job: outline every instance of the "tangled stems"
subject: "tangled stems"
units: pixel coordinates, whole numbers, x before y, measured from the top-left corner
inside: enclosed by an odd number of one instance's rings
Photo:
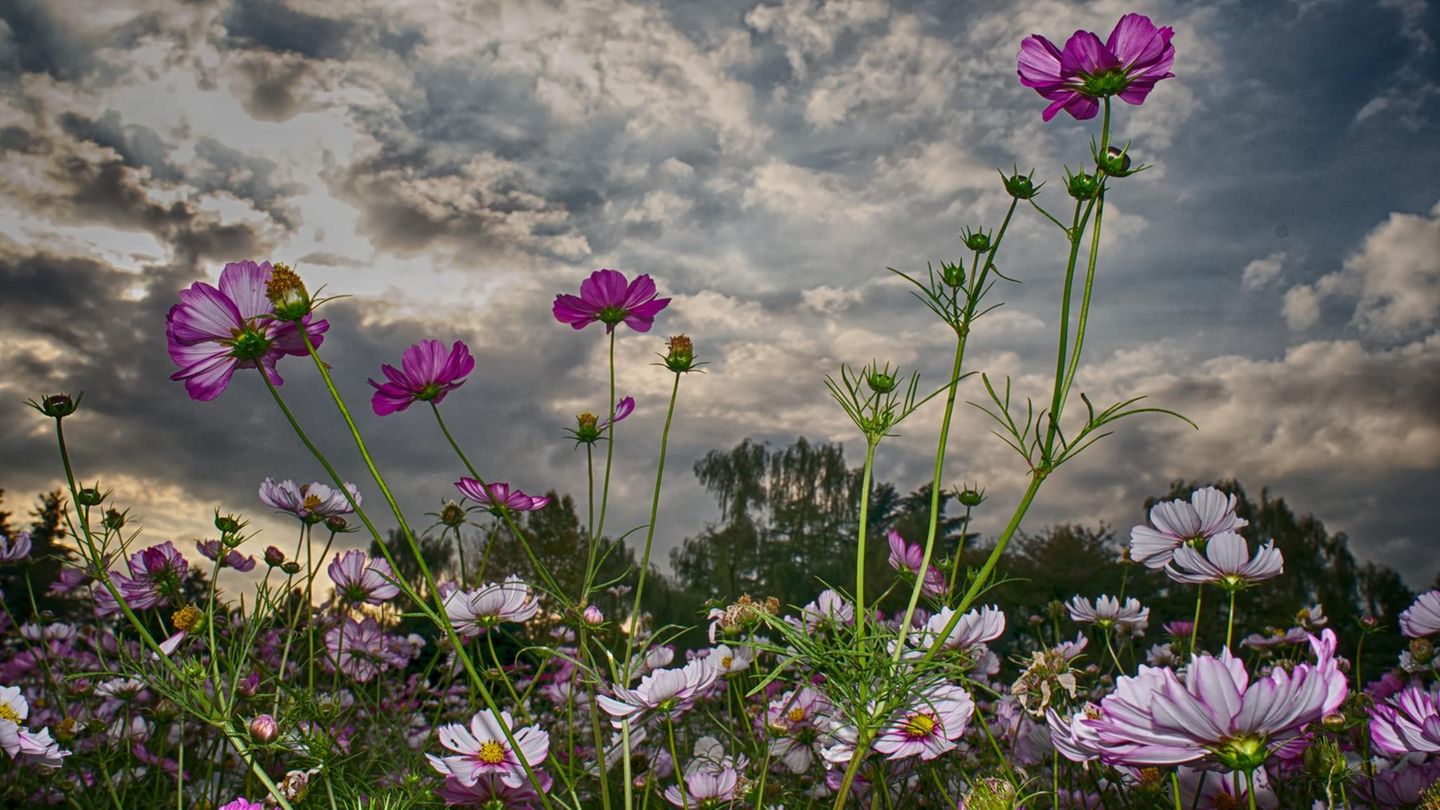
[[[472,684],[480,694],[485,706],[498,717],[501,710],[481,678],[457,633],[445,613],[438,589],[397,504],[375,466],[348,410],[335,387],[324,362],[320,359],[307,335],[305,339],[307,349],[348,426],[366,464],[391,507],[409,544],[432,596],[439,608],[438,613],[427,605],[424,600],[403,577],[395,577],[395,585],[439,628],[445,633]],[[260,374],[273,398],[297,436],[330,476],[354,513],[377,541],[378,546],[393,570],[400,570],[379,531],[345,486],[343,480],[330,462],[306,434],[274,385],[262,370]],[[498,723],[505,738],[547,810],[552,806],[536,774],[525,757],[507,724]]]
[[[629,676],[633,651],[635,623],[640,614],[641,600],[646,579],[655,529],[668,445],[668,439],[678,394],[678,388],[681,372],[674,372],[674,378],[662,434],[650,515],[631,615],[632,632],[627,634],[625,661],[625,674]]]
[[[902,634],[907,632],[917,606],[923,583],[924,574],[928,569],[933,555],[940,515],[940,488],[949,435],[968,336],[994,258],[1013,216],[1017,201],[1013,198],[990,249],[984,256],[983,267],[979,266],[981,253],[977,252],[972,267],[970,284],[960,325],[956,329],[956,347],[936,452],[931,488],[931,499],[926,540],[922,559],[900,628]],[[954,587],[955,573],[959,566],[958,551],[951,571],[950,590]],[[902,643],[896,647],[892,660],[898,663],[904,648]]]
[[[63,432],[63,417],[55,417],[58,446],[66,476],[67,484],[76,513],[85,547],[82,551],[87,555],[97,574],[96,578],[112,597],[143,642],[161,662],[163,667],[183,685],[185,679],[168,654],[162,649],[142,623],[104,570],[102,551],[96,546],[89,519],[89,507],[82,504]],[[191,694],[201,698],[208,715],[196,715],[218,729],[283,810],[293,810],[292,806],[250,752],[242,737],[231,727],[226,706],[214,706],[202,690]],[[107,777],[105,781],[113,799],[115,797],[113,783]],[[223,705],[224,695],[217,689],[216,697]],[[217,717],[212,713],[217,709],[222,713]]]

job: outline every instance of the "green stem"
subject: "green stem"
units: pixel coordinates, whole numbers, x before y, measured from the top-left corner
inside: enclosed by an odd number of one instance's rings
[[[1178,769],[1171,770],[1172,793],[1175,810],[1182,810],[1182,804],[1179,780],[1178,777]]]
[[[867,553],[868,511],[874,454],[879,438],[867,439],[866,455],[863,468],[861,498],[859,506],[859,521],[857,537],[856,575],[855,596],[855,624],[857,641],[862,637],[865,617],[868,610],[864,597],[865,566]],[[906,632],[903,625],[900,633]]]
[[[1229,613],[1227,625],[1226,644],[1227,649],[1231,647],[1232,643],[1234,620],[1236,598],[1238,591],[1232,589],[1230,592],[1229,607]]]
[[[1193,619],[1189,653],[1193,656],[1197,653],[1198,628],[1201,615],[1203,594],[1203,583],[1197,586],[1197,592],[1195,610]]]
[[[625,675],[629,675],[638,619],[640,615],[641,600],[648,570],[655,530],[668,445],[668,439],[678,394],[678,389],[681,373],[675,371],[673,383],[662,434],[650,515],[630,620],[631,632],[627,634],[625,661]]]
[[[609,334],[609,409],[607,413],[608,425],[605,432],[607,441],[606,459],[602,487],[599,519],[592,540],[597,544],[604,530],[608,505],[608,493],[613,462],[613,452],[615,444],[614,435],[616,427],[614,416],[616,404],[615,389],[615,334],[613,330]],[[580,602],[584,603],[587,599],[590,586],[589,571]]]
[[[675,742],[673,721],[667,716],[666,724],[669,747],[682,801],[682,808],[688,809],[689,805],[683,773]]]
[[[1246,770],[1247,793],[1249,810],[1256,810],[1256,805],[1254,781],[1254,770]]]
[[[961,565],[973,509],[967,505],[963,519],[960,538],[951,567],[947,591],[947,599],[955,593],[958,573]]]

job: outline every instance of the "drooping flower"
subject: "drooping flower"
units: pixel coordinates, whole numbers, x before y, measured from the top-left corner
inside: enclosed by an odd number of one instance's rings
[[[476,636],[488,628],[503,622],[523,623],[534,617],[539,609],[539,603],[529,586],[517,576],[511,575],[502,583],[489,583],[473,591],[457,590],[450,594],[444,601],[445,612],[459,635],[467,637]]]
[[[1183,683],[1172,670],[1141,666],[1137,676],[1121,676],[1113,693],[1102,699],[1099,718],[1081,720],[1092,728],[1103,745],[1100,758],[1108,764],[1139,766],[1165,766],[1212,760],[1238,771],[1254,770],[1268,758],[1276,745],[1301,734],[1308,725],[1335,711],[1346,698],[1348,684],[1334,656],[1336,636],[1327,628],[1320,638],[1310,638],[1317,662],[1298,664],[1292,671],[1276,666],[1268,676],[1251,681],[1242,663],[1225,648],[1219,656],[1193,655]]]
[[[277,510],[288,513],[309,524],[318,524],[330,518],[349,514],[353,511],[350,505],[351,499],[357,507],[363,502],[355,484],[346,483],[344,492],[319,482],[298,485],[289,479],[277,483],[268,476],[260,485],[259,496],[262,502]],[[347,491],[350,497],[346,498]]]
[[[457,488],[464,496],[498,516],[506,512],[534,511],[544,508],[551,500],[544,496],[530,496],[517,489],[512,490],[509,484],[504,482],[492,482],[484,486],[477,479],[464,477],[455,483]]]
[[[1397,756],[1409,753],[1440,753],[1440,699],[1440,691],[1426,691],[1415,685],[1404,690],[1386,702],[1378,703],[1371,708],[1370,734],[1376,749],[1392,756]]]
[[[1440,632],[1440,590],[1432,590],[1420,595],[1412,605],[1400,615],[1400,626],[1403,633],[1410,638],[1421,638]]]
[[[1150,526],[1138,525],[1131,529],[1130,558],[1153,570],[1158,570],[1169,563],[1176,549],[1186,545],[1203,545],[1211,538],[1222,533],[1233,532],[1248,525],[1248,521],[1236,516],[1237,499],[1235,495],[1228,495],[1213,487],[1206,487],[1193,492],[1189,501],[1174,500],[1157,503],[1150,510]]]
[[[158,607],[179,596],[181,585],[188,571],[188,563],[171,541],[134,552],[128,560],[130,577],[111,571],[110,578],[133,611],[145,610]],[[97,587],[95,591],[96,609],[100,615],[109,615],[120,609],[107,588]]]
[[[648,332],[656,315],[668,305],[670,298],[657,298],[656,286],[649,275],[643,274],[628,282],[621,272],[610,269],[595,270],[581,285],[579,296],[564,294],[557,295],[553,305],[553,316],[562,323],[567,323],[577,330],[597,321],[605,324],[608,334],[621,322],[638,332]]]
[[[0,563],[13,563],[28,557],[32,548],[32,539],[30,533],[26,531],[18,531],[12,539],[0,533]]]
[[[455,754],[441,757],[426,754],[431,765],[438,773],[453,778],[466,787],[472,787],[487,777],[496,777],[506,786],[517,787],[528,782],[520,757],[533,769],[545,762],[549,752],[549,734],[537,725],[517,728],[509,712],[502,711],[498,719],[490,709],[484,709],[474,715],[468,728],[462,724],[448,724],[438,727],[437,732],[441,745]],[[505,730],[509,730],[519,750],[518,755],[506,738]]]
[[[473,371],[475,362],[466,345],[460,341],[455,341],[447,354],[441,342],[428,339],[411,346],[402,355],[401,370],[385,363],[380,368],[387,381],[382,383],[370,378],[369,384],[376,389],[372,397],[372,407],[376,415],[383,416],[405,410],[416,401],[440,403],[448,393],[463,384],[467,375]]]
[[[702,660],[694,660],[680,668],[657,670],[643,677],[638,687],[631,689],[618,684],[611,687],[612,696],[598,695],[597,701],[602,709],[613,717],[612,724],[618,729],[625,718],[633,720],[647,712],[672,713],[687,710],[701,693],[717,679],[717,670]]]
[[[894,570],[907,572],[912,575],[917,575],[924,560],[924,548],[918,544],[908,544],[898,532],[892,529],[888,532],[889,555],[888,562]],[[925,570],[921,591],[927,595],[937,597],[944,595],[947,590],[947,584],[943,573],[932,564]]]
[[[223,393],[237,369],[259,367],[275,386],[284,382],[276,370],[276,362],[285,355],[306,355],[307,351],[296,322],[278,319],[265,290],[274,270],[269,262],[258,264],[249,260],[226,265],[220,276],[218,287],[200,281],[179,293],[180,303],[172,307],[167,315],[166,333],[170,357],[180,368],[170,379],[184,382],[191,399],[208,402]],[[318,348],[329,323],[306,314],[299,323]]]
[[[254,557],[244,555],[235,549],[225,550],[219,540],[212,539],[202,541],[197,539],[196,544],[197,549],[202,556],[213,561],[217,560],[221,563],[221,567],[229,567],[241,572],[247,572],[254,569],[257,563]]]
[[[354,605],[364,603],[379,605],[400,594],[399,588],[394,584],[396,577],[388,562],[383,559],[370,560],[366,553],[358,550],[352,550],[336,556],[327,568],[327,573],[336,586],[335,594],[340,601]]]
[[[900,710],[881,730],[874,743],[874,749],[892,760],[918,756],[925,762],[956,748],[956,741],[963,735],[975,708],[973,701],[963,688],[949,684],[939,684],[923,691],[907,706]]]
[[[1118,598],[1102,595],[1093,602],[1077,595],[1066,605],[1073,621],[1084,624],[1093,624],[1103,628],[1114,626],[1125,632],[1143,631],[1148,625],[1149,608],[1142,607],[1140,602],[1133,597],[1127,598],[1122,605]]]
[[[1239,534],[1223,533],[1210,538],[1205,544],[1203,554],[1195,547],[1188,545],[1175,550],[1173,558],[1165,570],[1170,579],[1191,584],[1215,584],[1228,591],[1240,590],[1252,584],[1279,576],[1284,571],[1283,556],[1272,541],[1258,548],[1252,559],[1246,542]]]
[[[1157,28],[1147,16],[1131,13],[1123,16],[1104,42],[1093,32],[1078,30],[1067,41],[1063,51],[1043,36],[1033,35],[1023,40],[1017,61],[1020,82],[1052,102],[1043,113],[1043,120],[1049,121],[1063,108],[1079,121],[1095,117],[1099,108],[1098,99],[1115,96],[1130,104],[1141,104],[1157,81],[1174,76],[1169,70],[1173,63],[1176,51],[1171,43],[1174,31],[1169,27]]]
[[[69,756],[71,751],[60,749],[51,736],[48,728],[35,732],[21,725],[29,716],[29,705],[19,687],[0,686],[0,747],[13,759],[50,768],[60,767],[64,757]]]

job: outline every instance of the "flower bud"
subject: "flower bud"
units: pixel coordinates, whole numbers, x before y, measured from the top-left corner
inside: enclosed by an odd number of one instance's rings
[[[1409,649],[1411,657],[1416,664],[1421,665],[1426,665],[1435,657],[1435,651],[1433,645],[1427,640],[1423,638],[1416,638],[1411,641]]]
[[[281,566],[285,561],[285,557],[283,552],[275,546],[271,545],[266,547],[263,554],[263,558],[267,565],[273,568]]]
[[[889,373],[888,363],[884,371],[876,367],[871,367],[866,374],[866,381],[871,390],[879,394],[886,394],[894,391],[898,384],[897,376]]]
[[[106,511],[103,517],[102,522],[105,528],[111,531],[119,531],[125,525],[126,519],[126,513],[112,508]]]
[[[76,497],[78,503],[83,506],[91,507],[98,506],[106,498],[106,493],[101,492],[95,487],[87,487],[79,490]]]
[[[300,572],[301,568],[300,563],[293,561],[286,561],[280,565],[282,571],[288,575],[294,576]]]
[[[1089,200],[1096,197],[1100,188],[1099,178],[1095,175],[1083,172],[1067,176],[1067,192],[1074,198],[1081,201]]]
[[[277,317],[287,321],[300,321],[313,310],[313,303],[301,279],[289,266],[278,262],[273,264],[272,276],[266,283],[266,294],[273,306]]]
[[[983,502],[984,498],[983,492],[974,489],[966,486],[958,495],[958,499],[960,504],[968,508],[973,508],[977,507]]]
[[[442,509],[440,516],[440,522],[444,525],[451,528],[458,528],[464,524],[466,517],[466,510],[460,504],[455,501],[447,501]]]
[[[966,272],[963,265],[946,263],[942,262],[941,267],[941,275],[945,284],[953,288],[959,287],[963,285],[966,279]]]
[[[60,393],[42,397],[39,403],[35,407],[48,417],[60,419],[72,414],[78,409],[79,399],[70,397],[68,394]]]
[[[1346,718],[1344,714],[1339,712],[1333,712],[1322,717],[1322,724],[1328,729],[1334,731],[1342,729],[1345,726]]]
[[[1004,177],[1003,181],[1006,192],[1016,200],[1028,200],[1033,198],[1039,190],[1034,184],[1031,177],[1027,175],[1021,175],[1017,171],[1010,176]]]
[[[667,353],[664,357],[664,365],[671,370],[678,373],[691,371],[695,367],[693,348],[693,340],[684,334],[672,336],[667,343]]]
[[[257,693],[260,681],[260,677],[258,671],[253,671],[238,683],[237,690],[241,696],[248,697],[252,697]]]
[[[577,415],[577,427],[574,432],[575,439],[581,443],[592,444],[598,440],[600,436],[598,425],[598,419],[596,415],[587,411]]]
[[[325,523],[327,529],[334,533],[345,533],[350,531],[347,521],[341,516],[336,515],[326,518]]]
[[[232,534],[237,532],[241,529],[242,525],[241,521],[234,515],[221,515],[217,510],[214,522],[215,527],[223,534]]]
[[[249,730],[253,739],[262,744],[272,742],[278,735],[278,725],[275,719],[269,714],[261,714],[253,719],[249,725]]]
[[[1109,176],[1118,177],[1125,177],[1134,173],[1131,169],[1132,162],[1128,152],[1110,145],[1106,154],[1097,157],[1097,163],[1102,171]]]
[[[991,246],[991,237],[982,230],[976,230],[972,231],[967,228],[962,234],[962,238],[967,248],[978,253],[989,250]]]
[[[1366,614],[1360,619],[1362,627],[1366,630],[1372,630],[1380,626],[1380,622],[1378,618],[1371,614]]]
[[[604,622],[604,618],[603,614],[599,608],[593,604],[586,607],[582,613],[582,621],[589,627],[593,628],[598,627]]]

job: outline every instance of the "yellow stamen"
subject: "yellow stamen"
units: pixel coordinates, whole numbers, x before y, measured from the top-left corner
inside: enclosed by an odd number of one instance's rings
[[[16,710],[9,703],[0,703],[0,720],[4,720],[18,725],[22,719]]]
[[[487,741],[482,743],[474,756],[479,762],[489,765],[499,765],[505,760],[503,747],[497,741]]]
[[[912,737],[924,737],[931,736],[937,724],[932,716],[924,714],[916,714],[909,717],[906,721],[903,728],[906,734]]]
[[[796,706],[790,709],[786,715],[789,720],[796,723],[803,721],[806,716],[805,710],[801,707]]]

